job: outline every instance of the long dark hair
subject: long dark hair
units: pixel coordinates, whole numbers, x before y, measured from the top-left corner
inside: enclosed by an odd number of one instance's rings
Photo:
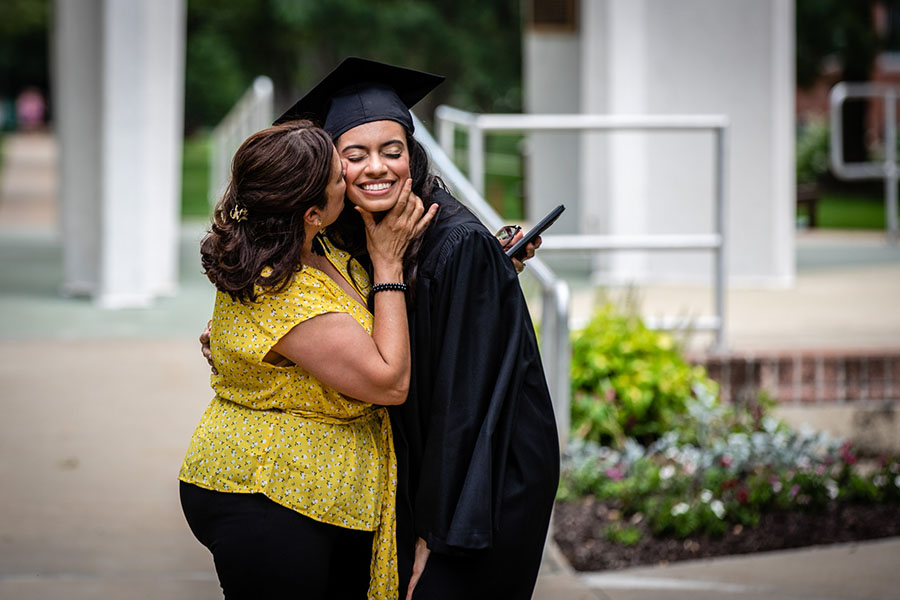
[[[361,218],[350,201],[345,197],[345,206],[335,223],[328,227],[328,237],[336,245],[346,251],[355,259],[372,275],[372,267],[367,252],[365,231]],[[446,190],[443,181],[431,171],[429,159],[425,148],[406,130],[406,140],[409,153],[410,173],[412,181],[412,191],[421,198],[426,209],[434,202],[434,192],[439,189]],[[408,295],[412,300],[417,276],[417,265],[416,256],[422,244],[422,235],[420,235],[409,244],[404,256],[403,263],[404,280],[408,286]],[[370,295],[369,302],[371,311],[372,298]]]
[[[223,196],[216,206],[210,228],[201,245],[201,256],[204,273],[217,288],[239,301],[254,301],[257,296],[257,285],[278,293],[285,289],[301,266],[300,258],[305,236],[304,215],[310,207],[324,207],[327,201],[326,190],[333,166],[333,145],[329,135],[310,121],[289,121],[252,134],[240,147],[233,158],[231,180]],[[271,269],[264,277],[263,270],[267,267]]]

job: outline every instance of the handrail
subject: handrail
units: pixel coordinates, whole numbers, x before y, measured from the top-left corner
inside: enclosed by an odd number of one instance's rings
[[[867,82],[857,83],[839,82],[829,92],[830,114],[830,165],[836,176],[842,179],[884,179],[887,236],[889,243],[896,244],[900,236],[897,213],[898,209],[898,180],[900,180],[900,168],[897,163],[897,151],[894,141],[897,137],[897,101],[900,96],[900,86],[883,83]],[[884,128],[885,152],[882,162],[845,163],[843,157],[842,104],[849,98],[882,98],[884,103]]]
[[[560,447],[564,448],[568,440],[570,425],[570,369],[571,356],[569,329],[570,292],[567,283],[556,276],[550,268],[537,256],[528,261],[527,273],[535,278],[542,289],[541,352],[547,381],[553,402],[559,438]],[[458,199],[468,206],[490,230],[494,231],[503,226],[504,222],[456,165],[417,117],[413,115],[416,132],[415,137],[428,151],[434,168],[454,191]]]
[[[695,328],[714,330],[716,350],[723,351],[726,347],[725,295],[726,269],[725,256],[726,188],[725,184],[729,119],[722,115],[609,115],[587,114],[477,114],[444,105],[436,108],[436,117],[441,146],[445,152],[452,155],[455,126],[465,127],[468,132],[468,170],[475,192],[480,194],[484,187],[484,133],[490,131],[574,131],[595,130],[618,131],[668,131],[709,130],[715,133],[715,178],[714,233],[681,235],[548,235],[542,236],[541,252],[569,251],[670,250],[711,250],[714,255],[714,315],[698,317]],[[664,318],[647,324],[663,328],[669,328],[684,322],[677,319]]]
[[[242,142],[252,134],[272,124],[274,110],[273,105],[274,89],[272,80],[265,76],[258,76],[247,90],[224,118],[213,130],[210,137],[211,144],[210,175],[208,198],[210,206],[214,206],[223,193],[228,182],[232,157]]]

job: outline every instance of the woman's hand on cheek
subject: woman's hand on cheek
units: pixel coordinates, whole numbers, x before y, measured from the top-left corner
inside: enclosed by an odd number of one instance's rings
[[[427,227],[437,210],[437,205],[432,205],[426,213],[422,200],[411,191],[412,180],[408,179],[405,183],[397,202],[377,224],[372,214],[356,206],[363,220],[367,236],[367,248],[374,265],[382,261],[389,263],[400,263],[411,240]]]

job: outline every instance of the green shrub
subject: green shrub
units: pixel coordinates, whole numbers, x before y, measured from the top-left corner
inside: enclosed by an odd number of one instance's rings
[[[182,196],[181,213],[183,218],[194,218],[201,217],[205,219],[209,217],[211,212],[208,196],[210,160],[210,140],[208,134],[201,132],[184,139],[182,162]]]
[[[642,531],[635,526],[627,523],[615,522],[604,528],[603,532],[605,537],[611,541],[626,546],[632,546],[638,544],[642,538]]]
[[[572,386],[572,423],[576,436],[620,448],[626,438],[631,437],[642,443],[649,443],[674,426],[679,416],[686,412],[686,400],[691,397],[694,384],[700,382],[714,389],[716,384],[708,379],[703,368],[690,365],[681,356],[674,338],[670,334],[649,330],[637,316],[618,313],[612,304],[607,304],[598,310],[587,326],[573,336],[571,376]]]
[[[828,123],[823,120],[812,120],[799,128],[796,138],[796,180],[797,184],[811,184],[819,182],[828,172],[829,164],[829,154],[830,132]]]

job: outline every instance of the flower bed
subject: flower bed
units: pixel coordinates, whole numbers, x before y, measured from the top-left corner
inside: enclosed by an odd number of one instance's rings
[[[860,461],[851,443],[820,432],[792,429],[768,415],[771,404],[764,395],[742,405],[720,405],[716,386],[702,370],[685,364],[668,336],[647,330],[635,317],[620,317],[606,306],[573,343],[573,429],[576,435],[564,455],[555,524],[555,538],[576,568],[609,568],[635,563],[608,557],[638,555],[643,562],[794,546],[824,541],[863,539],[881,532],[896,536],[900,531],[900,461],[888,456]],[[859,527],[865,514],[892,519]],[[815,523],[814,531],[786,525]]]

